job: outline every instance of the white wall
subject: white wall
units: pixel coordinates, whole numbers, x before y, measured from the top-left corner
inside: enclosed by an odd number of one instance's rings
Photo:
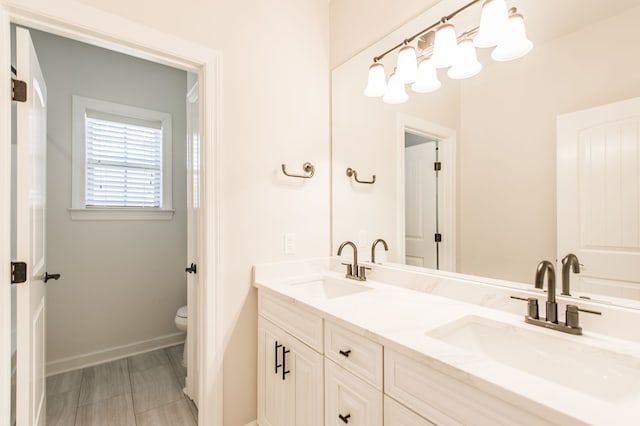
[[[224,424],[241,425],[256,419],[257,307],[255,290],[251,286],[251,264],[285,259],[283,252],[283,237],[286,232],[297,234],[297,254],[291,258],[322,256],[330,254],[329,116],[329,3],[325,0],[278,0],[274,1],[194,0],[171,2],[116,0],[81,0],[87,4],[218,50],[222,53],[222,175],[221,224],[222,282],[225,300],[224,322],[225,338],[224,375]],[[285,163],[293,170],[299,170],[306,160],[317,166],[314,178],[302,181],[281,177],[280,164]]]
[[[174,317],[177,308],[186,303],[186,164],[185,156],[186,114],[186,72],[159,65],[37,31],[30,31],[48,87],[47,226],[47,272],[62,273],[62,279],[47,283],[47,362],[54,363],[63,359],[175,334]],[[71,206],[71,107],[73,94],[165,112],[172,114],[173,140],[173,199],[175,214],[172,221],[71,221],[68,210]]]

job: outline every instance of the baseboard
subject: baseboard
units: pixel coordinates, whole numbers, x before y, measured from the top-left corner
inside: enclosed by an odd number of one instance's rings
[[[146,352],[176,345],[185,342],[185,333],[179,332],[147,340],[136,342],[99,351],[92,352],[75,356],[47,362],[46,367],[47,376],[53,375],[108,362],[128,357],[134,355]]]

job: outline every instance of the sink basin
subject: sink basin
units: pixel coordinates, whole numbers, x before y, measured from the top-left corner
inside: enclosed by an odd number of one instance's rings
[[[354,282],[350,282],[346,279],[338,279],[326,277],[323,279],[293,284],[288,287],[288,293],[294,296],[311,300],[325,300],[334,299],[347,296],[372,290],[371,288],[359,283]]]
[[[469,352],[489,358],[497,362],[589,395],[611,402],[620,402],[627,399],[636,399],[640,394],[640,360],[630,356],[609,351],[561,337],[557,337],[477,316],[467,316],[428,332],[426,335]]]

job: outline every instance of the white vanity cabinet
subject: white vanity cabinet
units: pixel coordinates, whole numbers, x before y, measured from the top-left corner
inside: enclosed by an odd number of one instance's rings
[[[277,315],[280,308],[287,308],[286,302],[266,295],[260,295],[260,313],[258,325],[258,424],[262,426],[320,426],[324,424],[324,395],[323,356],[296,337],[271,321],[265,317],[275,318],[279,322],[287,320]],[[287,318],[301,314],[307,321],[288,324],[288,328],[308,325],[302,333],[305,337],[313,336],[317,323],[307,312],[299,311],[292,305],[289,310],[285,309],[283,316]],[[322,319],[317,318],[322,332]],[[320,333],[320,345],[322,336]]]

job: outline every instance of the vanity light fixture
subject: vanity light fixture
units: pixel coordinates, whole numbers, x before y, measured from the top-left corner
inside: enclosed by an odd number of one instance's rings
[[[469,39],[464,39],[458,44],[457,53],[453,66],[448,71],[449,78],[456,79],[463,79],[472,77],[479,73],[482,69],[482,64],[478,61],[473,41]]]
[[[480,25],[478,33],[474,38],[473,42],[476,47],[481,48],[487,48],[496,46],[502,41],[508,25],[508,11],[505,0],[484,0],[482,7]]]
[[[411,87],[412,90],[417,93],[427,93],[435,91],[441,87],[441,83],[438,79],[436,68],[432,65],[432,60],[430,59],[423,59],[420,63],[418,69],[418,73],[416,81]]]
[[[441,27],[439,26],[435,33],[435,40],[433,46],[433,53],[431,57],[435,68],[445,68],[453,65],[457,55],[457,39],[454,25],[449,23],[443,18]]]
[[[383,102],[390,104],[400,104],[406,102],[408,99],[408,95],[406,92],[404,83],[400,79],[396,71],[394,70],[389,79],[386,92],[383,97]]]
[[[533,43],[527,37],[523,16],[517,12],[515,7],[510,10],[509,22],[502,42],[498,44],[491,54],[492,59],[499,61],[510,61],[521,57],[527,54],[532,49]]]
[[[387,88],[387,84],[386,77],[383,64],[375,62],[369,68],[368,84],[364,91],[365,96],[372,97],[379,97],[383,96],[386,92]]]
[[[405,102],[409,99],[404,86],[412,83],[411,88],[415,93],[428,93],[439,89],[441,85],[437,73],[437,69],[448,68],[447,75],[453,79],[463,79],[473,77],[482,70],[482,64],[478,61],[475,49],[495,47],[490,57],[496,61],[510,61],[526,55],[534,46],[527,37],[523,16],[514,8],[508,9],[505,0],[482,0],[480,25],[457,36],[455,28],[450,22],[455,16],[481,1],[473,0],[435,23],[399,43],[373,59],[373,63],[369,68],[368,82],[363,94],[369,97],[382,97],[385,103],[396,104]],[[380,61],[389,54],[399,49],[396,67],[387,82],[383,65]],[[417,39],[417,48],[411,45]]]
[[[401,48],[398,55],[398,59],[396,69],[397,78],[404,84],[413,83],[415,81],[418,71],[416,51],[414,47],[409,45],[406,45]]]

